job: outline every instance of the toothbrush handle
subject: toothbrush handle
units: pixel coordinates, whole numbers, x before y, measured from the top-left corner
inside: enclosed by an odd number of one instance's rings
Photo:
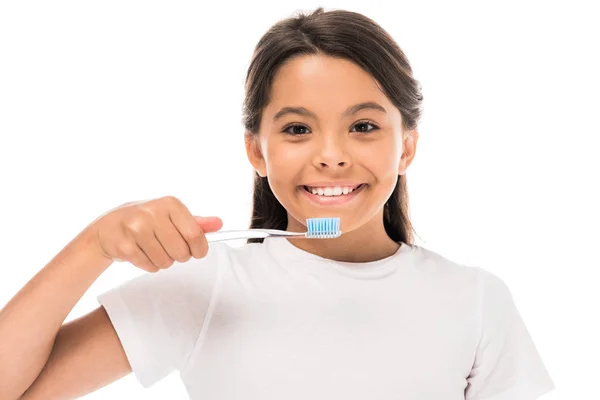
[[[208,242],[216,242],[221,241],[241,239],[258,238],[263,238],[268,236],[268,234],[260,233],[254,233],[253,235],[251,231],[245,230],[237,230],[233,231],[223,231],[209,232],[204,234]]]
[[[261,229],[250,229],[248,230],[240,230],[218,231],[205,233],[205,236],[208,242],[214,242],[230,240],[257,238],[278,237],[306,236],[305,233],[290,232],[277,230]]]

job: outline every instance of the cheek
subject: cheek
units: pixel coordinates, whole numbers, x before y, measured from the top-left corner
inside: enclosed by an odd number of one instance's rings
[[[289,176],[297,173],[301,166],[306,164],[309,153],[306,146],[302,146],[297,144],[283,143],[282,142],[276,143],[272,142],[267,148],[267,167],[270,171],[271,174],[275,173],[279,176]]]
[[[381,141],[367,145],[357,146],[356,149],[357,161],[380,180],[385,180],[389,178],[393,179],[397,173],[401,153],[396,144],[391,141]]]
[[[298,151],[294,151],[290,146],[283,143],[278,143],[277,145],[273,144],[268,148],[267,167],[267,174],[271,188],[278,200],[283,203],[286,197],[289,195],[290,185],[297,181],[300,173],[300,168],[304,164]]]

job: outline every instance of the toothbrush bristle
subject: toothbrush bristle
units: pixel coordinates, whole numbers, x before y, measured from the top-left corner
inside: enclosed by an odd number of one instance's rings
[[[341,235],[340,228],[340,218],[307,218],[307,229],[308,227],[307,237],[312,238],[336,238]]]

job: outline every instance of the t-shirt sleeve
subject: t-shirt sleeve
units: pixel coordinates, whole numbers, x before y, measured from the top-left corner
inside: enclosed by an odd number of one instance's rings
[[[201,259],[192,259],[184,263],[175,262],[170,268],[154,273],[145,273],[98,296],[98,301],[106,310],[120,340],[135,376],[144,388],[148,388],[175,370],[181,370],[185,365],[195,345],[208,313],[212,297],[218,283],[219,244],[211,244],[207,255]]]
[[[501,278],[479,267],[480,273],[480,297],[481,333],[472,368],[467,380],[467,386],[465,390],[465,400],[533,400],[554,389],[554,384],[546,369],[522,318],[516,307],[510,290]]]

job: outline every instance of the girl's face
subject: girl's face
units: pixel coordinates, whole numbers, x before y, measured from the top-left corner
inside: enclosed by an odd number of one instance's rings
[[[308,217],[341,217],[341,231],[349,232],[373,220],[382,221],[384,206],[394,189],[399,175],[403,174],[413,158],[417,137],[415,130],[413,140],[403,141],[404,134],[401,114],[380,89],[372,76],[351,61],[320,55],[303,55],[291,59],[280,68],[273,81],[270,102],[263,112],[258,136],[253,140],[247,140],[247,150],[250,161],[259,174],[267,177],[273,193],[288,212],[288,229],[302,231]]]

